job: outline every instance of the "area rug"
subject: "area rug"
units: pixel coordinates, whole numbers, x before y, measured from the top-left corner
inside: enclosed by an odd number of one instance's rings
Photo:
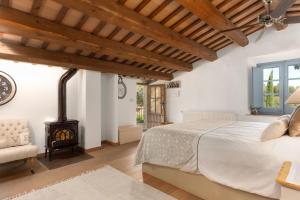
[[[174,200],[176,199],[150,186],[136,180],[109,166],[104,167],[99,169],[70,179],[42,189],[37,190],[12,199],[14,200],[75,200],[143,200]]]

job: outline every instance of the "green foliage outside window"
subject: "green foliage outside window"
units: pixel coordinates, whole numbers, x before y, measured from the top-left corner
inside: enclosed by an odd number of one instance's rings
[[[269,108],[274,107],[278,107],[279,105],[279,99],[278,92],[279,94],[279,89],[278,85],[274,85],[273,76],[273,70],[272,70],[268,78],[267,86],[266,87],[265,91],[266,95],[264,100],[265,104],[265,107]]]
[[[137,85],[137,104],[136,119],[137,123],[144,123],[144,86],[141,85]]]
[[[140,85],[137,85],[137,105],[139,106],[143,106],[144,104],[144,86]]]
[[[274,88],[273,81],[273,70],[272,70],[269,76],[268,82],[267,85],[266,92],[268,95],[267,94],[265,102],[266,106],[267,107],[271,107],[273,106],[274,98],[273,92]]]

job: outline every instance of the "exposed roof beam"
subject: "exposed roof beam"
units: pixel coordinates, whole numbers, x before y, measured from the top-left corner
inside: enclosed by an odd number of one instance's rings
[[[132,31],[153,39],[154,40],[183,50],[184,51],[211,61],[217,59],[217,56],[215,52],[200,44],[175,32],[168,28],[144,16],[113,1],[103,0],[77,0],[75,3],[74,0],[54,0],[59,3],[65,6],[75,9],[85,14],[98,19],[107,21],[107,22]]]
[[[208,0],[201,0],[201,2],[200,2],[196,0],[176,0],[177,2],[181,4],[197,16],[204,21],[213,28],[217,30],[224,30],[228,29],[235,28],[235,25],[228,19]],[[225,35],[233,41],[240,45],[241,46],[246,46],[249,42],[249,41],[242,31],[238,30],[233,30],[235,31],[231,31],[223,33]]]
[[[81,69],[89,70],[98,71],[106,73],[112,73],[130,76],[134,76],[143,77],[149,79],[153,79],[170,80],[174,77],[170,74],[169,74],[142,69],[127,65],[121,64],[89,58],[84,56],[80,56],[73,54],[43,50],[36,48],[29,47],[25,47],[20,45],[12,44],[5,42],[0,42],[0,58],[19,61],[32,63],[43,64],[54,66],[71,67],[75,67]]]
[[[191,71],[192,67],[191,65],[178,60],[174,59],[132,46],[107,39],[82,31],[60,24],[55,23],[39,17],[30,15],[14,9],[8,8],[0,7],[0,31],[23,36],[30,38],[43,40],[44,41],[57,43],[62,45],[103,54],[112,55],[117,57],[136,61],[144,63],[159,65],[169,69],[175,69],[181,71]]]
[[[33,3],[32,4],[30,13],[35,16],[37,16],[41,6],[42,6],[42,0],[33,0]],[[22,45],[26,45],[28,43],[29,39],[30,38],[22,37],[21,41]]]

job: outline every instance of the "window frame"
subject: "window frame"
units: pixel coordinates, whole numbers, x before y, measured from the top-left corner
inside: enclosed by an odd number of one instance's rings
[[[288,60],[272,62],[262,63],[257,64],[256,69],[258,73],[254,74],[253,72],[252,76],[259,75],[259,77],[252,77],[252,82],[253,80],[252,87],[253,85],[252,96],[253,96],[252,105],[254,104],[261,105],[256,107],[260,107],[259,112],[260,114],[273,115],[277,115],[288,114],[292,113],[293,109],[287,105],[285,103],[289,95],[289,80],[300,80],[300,78],[289,79],[289,66],[293,65],[300,64],[300,59],[291,59],[293,60]],[[279,93],[280,103],[279,108],[265,108],[264,105],[264,83],[265,81],[263,76],[264,70],[269,68],[279,68]],[[259,98],[260,99],[255,99],[255,98]]]
[[[294,65],[300,64],[300,59],[295,59],[291,60],[285,61],[285,71],[286,77],[285,75],[284,85],[286,89],[284,93],[284,96],[285,102],[289,96],[289,81],[292,80],[300,80],[300,76],[299,78],[291,78],[290,80],[289,75],[289,66]],[[284,113],[288,114],[293,112],[294,109],[293,108],[288,106],[287,104],[284,109]]]

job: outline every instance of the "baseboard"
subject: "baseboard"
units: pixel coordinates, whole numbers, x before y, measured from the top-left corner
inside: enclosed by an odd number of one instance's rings
[[[101,150],[104,148],[101,146],[97,147],[95,147],[87,149],[84,149],[84,152],[88,153]]]
[[[104,140],[103,139],[102,144],[108,144],[114,146],[119,146],[120,145],[119,142],[113,142],[108,140]]]

